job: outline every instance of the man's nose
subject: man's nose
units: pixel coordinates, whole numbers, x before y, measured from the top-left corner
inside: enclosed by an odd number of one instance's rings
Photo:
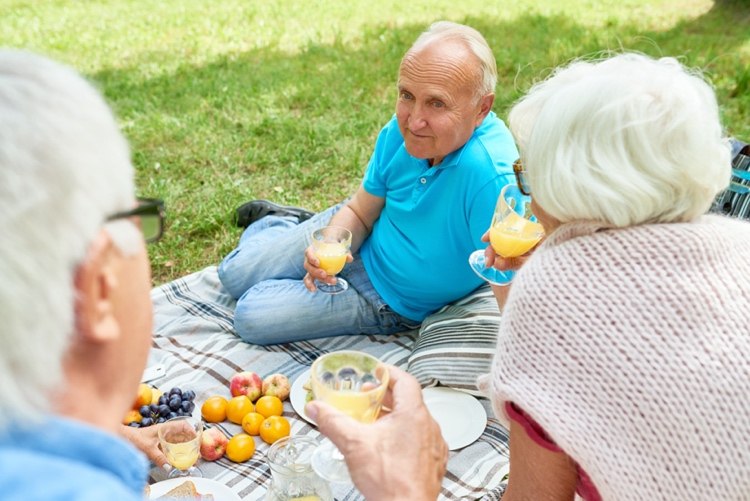
[[[427,124],[425,109],[422,105],[416,104],[412,109],[409,115],[409,124],[408,122],[409,129],[416,131],[424,128]]]

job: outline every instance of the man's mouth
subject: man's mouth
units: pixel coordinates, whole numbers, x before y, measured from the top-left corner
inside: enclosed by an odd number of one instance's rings
[[[412,132],[414,131],[409,130],[409,133],[414,137],[422,139],[430,137],[431,136],[419,134]]]

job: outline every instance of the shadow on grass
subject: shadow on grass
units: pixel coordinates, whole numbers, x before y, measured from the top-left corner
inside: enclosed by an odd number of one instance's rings
[[[139,186],[145,193],[166,198],[170,209],[170,233],[152,253],[155,279],[160,283],[185,273],[183,268],[174,276],[168,262],[182,254],[202,256],[207,263],[218,261],[236,242],[237,234],[229,222],[235,206],[251,198],[272,198],[286,204],[304,205],[318,210],[349,195],[357,187],[380,127],[389,119],[394,109],[397,68],[402,55],[426,25],[410,25],[402,27],[374,26],[363,32],[361,45],[352,47],[336,41],[330,45],[311,45],[293,55],[273,47],[222,57],[200,67],[183,65],[171,74],[143,80],[138,68],[104,71],[94,75],[118,114],[133,147]],[[750,137],[749,60],[739,50],[750,38],[750,13],[746,3],[731,1],[717,4],[705,14],[664,31],[645,31],[611,18],[603,28],[594,30],[567,16],[528,15],[507,23],[481,17],[462,20],[485,34],[498,62],[499,77],[495,109],[503,117],[508,108],[534,81],[545,77],[553,68],[577,57],[599,53],[603,50],[634,50],[655,56],[678,56],[685,64],[703,68],[714,81],[730,130],[742,137]]]

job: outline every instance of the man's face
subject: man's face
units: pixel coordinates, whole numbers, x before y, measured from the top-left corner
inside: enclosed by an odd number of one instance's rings
[[[399,91],[396,112],[399,128],[404,138],[407,151],[414,157],[431,160],[431,165],[438,165],[446,156],[464,145],[487,114],[492,103],[492,97],[486,97],[478,101],[476,95],[480,77],[479,64],[476,57],[464,46],[454,41],[434,42],[407,53],[400,66],[398,86]]]

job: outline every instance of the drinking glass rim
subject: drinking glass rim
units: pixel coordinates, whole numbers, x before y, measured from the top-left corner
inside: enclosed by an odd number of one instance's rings
[[[203,421],[192,416],[176,416],[166,420],[157,427],[157,435],[158,439],[169,444],[176,444],[190,442],[200,437],[204,428]],[[195,430],[197,436],[183,442],[171,442],[164,437],[164,433],[169,431],[167,426],[162,426],[168,423],[177,421],[181,420],[191,424]]]
[[[331,228],[341,230],[343,230],[348,233],[349,237],[350,240],[353,236],[351,230],[343,226],[335,225],[326,225],[320,227],[313,230],[312,235],[313,240],[320,240],[315,237],[316,234],[327,228]]]
[[[382,375],[378,377],[380,384],[369,390],[356,392],[361,395],[368,395],[379,391],[383,391],[383,385],[387,390],[387,386],[389,383],[390,375],[385,365],[385,363],[373,355],[366,352],[355,350],[338,350],[340,351],[329,352],[317,357],[312,363],[310,371],[311,379],[315,379],[315,370],[319,362],[324,358],[335,355],[350,354],[359,356],[363,355],[372,359],[375,360],[376,364],[372,372],[374,372],[380,369]]]

